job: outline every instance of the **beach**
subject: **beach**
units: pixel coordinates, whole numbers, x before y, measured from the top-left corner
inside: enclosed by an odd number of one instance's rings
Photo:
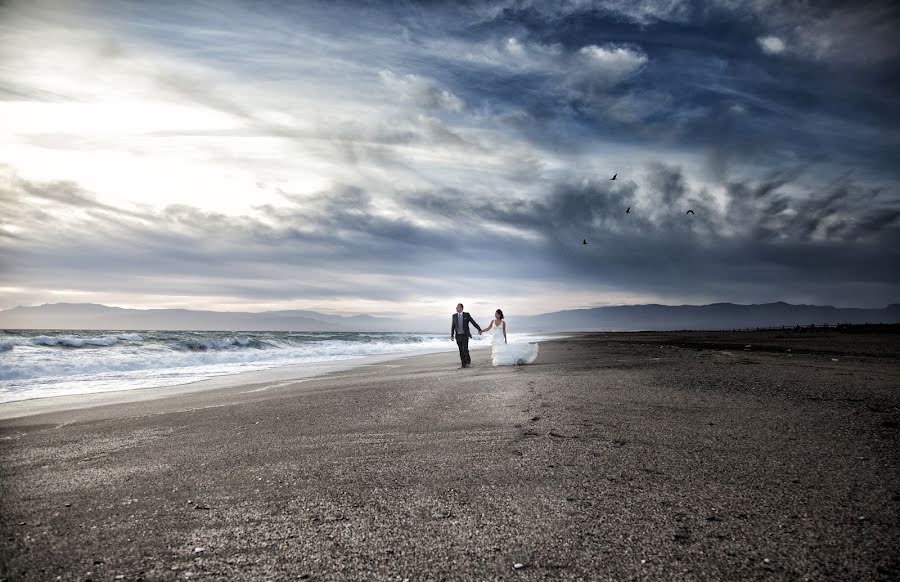
[[[690,332],[594,333],[542,342],[537,362],[529,366],[491,367],[487,349],[473,350],[473,368],[461,369],[453,352],[381,360],[316,378],[285,379],[116,401],[99,394],[84,408],[46,402],[41,411],[0,419],[0,494],[2,498],[0,577],[11,580],[95,580],[254,579],[373,580],[487,579],[695,580],[734,579],[887,580],[900,578],[900,442],[900,336],[894,333],[784,332]]]

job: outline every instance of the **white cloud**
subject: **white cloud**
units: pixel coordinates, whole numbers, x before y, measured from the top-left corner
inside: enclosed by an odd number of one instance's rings
[[[763,37],[760,37],[756,40],[763,51],[768,54],[779,54],[785,51],[786,46],[783,40],[775,36],[767,36]]]
[[[563,91],[571,97],[587,103],[595,102],[602,95],[640,72],[649,62],[647,55],[637,47],[614,44],[587,45],[573,51],[566,50],[560,43],[547,44],[512,37],[499,41],[485,42],[461,51],[443,49],[450,55],[460,54],[463,62],[511,73],[544,76],[552,81],[551,92]]]
[[[557,43],[546,44],[519,39],[515,37],[509,37],[504,39],[480,43],[473,46],[467,43],[458,47],[445,39],[435,44],[432,50],[445,58],[457,58],[468,63],[519,72],[549,73],[558,72],[561,66],[565,66],[566,55],[561,45]]]
[[[389,70],[381,70],[378,77],[388,89],[400,95],[403,99],[413,102],[422,107],[431,109],[438,108],[456,112],[462,111],[464,107],[463,101],[450,91],[438,88],[432,80],[415,74],[410,74],[399,76]]]
[[[590,75],[594,79],[599,79],[605,84],[616,84],[637,72],[647,63],[648,59],[646,55],[637,50],[625,47],[610,45],[602,46],[590,45],[582,48],[577,52],[584,67],[583,71]]]

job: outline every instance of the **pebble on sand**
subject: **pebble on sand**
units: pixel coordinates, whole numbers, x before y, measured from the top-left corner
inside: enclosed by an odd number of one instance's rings
[[[518,563],[518,562],[513,565],[514,569],[520,569],[524,567],[524,564],[522,563]]]
[[[194,552],[195,554],[202,553],[206,550],[205,549],[204,547],[195,547]]]

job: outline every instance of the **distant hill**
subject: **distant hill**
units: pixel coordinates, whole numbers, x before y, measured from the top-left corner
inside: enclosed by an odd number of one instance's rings
[[[185,330],[210,331],[214,330],[269,331],[383,331],[390,327],[390,321],[382,322],[377,318],[365,318],[332,316],[309,311],[291,311],[252,313],[242,312],[223,312],[180,309],[127,309],[94,304],[71,304],[59,303],[28,307],[18,307],[0,312],[0,327],[19,329],[48,329]]]
[[[445,318],[436,318],[429,320],[374,317],[369,315],[341,316],[301,310],[272,311],[259,313],[206,311],[181,309],[127,309],[94,304],[57,303],[30,307],[19,307],[0,311],[0,329],[74,329],[240,331],[421,331],[448,332]],[[900,323],[900,304],[892,304],[880,309],[837,308],[830,306],[798,305],[778,303],[743,305],[728,303],[670,306],[657,304],[602,307],[562,311],[532,316],[513,316],[510,321],[512,332],[673,330],[678,329],[726,329],[742,327],[851,323]],[[486,325],[491,314],[472,313],[475,319]]]
[[[795,305],[782,302],[745,305],[729,303],[718,303],[698,306],[692,305],[671,306],[654,304],[623,306],[613,306],[563,311],[522,318],[519,324],[522,331],[577,331],[600,330],[623,331],[697,329],[727,329],[736,328],[848,323],[900,323],[900,304],[893,304],[881,309],[839,308],[831,306]]]

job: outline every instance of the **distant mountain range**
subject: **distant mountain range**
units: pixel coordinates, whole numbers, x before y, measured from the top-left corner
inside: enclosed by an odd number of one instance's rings
[[[56,303],[30,307],[17,307],[0,312],[0,328],[15,329],[153,330],[296,331],[403,331],[448,332],[448,318],[426,320],[376,317],[368,315],[338,316],[303,310],[271,311],[258,313],[205,311],[181,309],[127,309],[95,304]],[[657,304],[599,307],[517,317],[510,321],[511,330],[524,332],[673,330],[678,329],[726,329],[742,327],[851,323],[900,323],[900,304],[893,304],[881,309],[839,308],[831,306],[797,305],[779,302],[747,305],[727,303],[670,306]],[[490,315],[473,313],[476,320],[484,320],[485,326]]]
[[[805,325],[813,324],[862,323],[900,323],[900,304],[893,304],[881,309],[839,308],[831,306],[799,305],[778,302],[774,303],[744,305],[729,303],[718,303],[698,306],[692,305],[673,306],[653,304],[625,306],[614,306],[556,312],[526,318],[527,328],[565,331],[586,330],[635,331],[643,330],[718,329]]]
[[[18,307],[0,312],[0,327],[12,329],[63,329],[168,330],[283,331],[387,331],[392,324],[391,320],[382,320],[383,325],[379,325],[379,319],[366,315],[346,317],[336,316],[310,311],[273,311],[256,313],[244,312],[225,312],[177,309],[128,309],[95,304],[79,304],[57,303],[30,307]]]

